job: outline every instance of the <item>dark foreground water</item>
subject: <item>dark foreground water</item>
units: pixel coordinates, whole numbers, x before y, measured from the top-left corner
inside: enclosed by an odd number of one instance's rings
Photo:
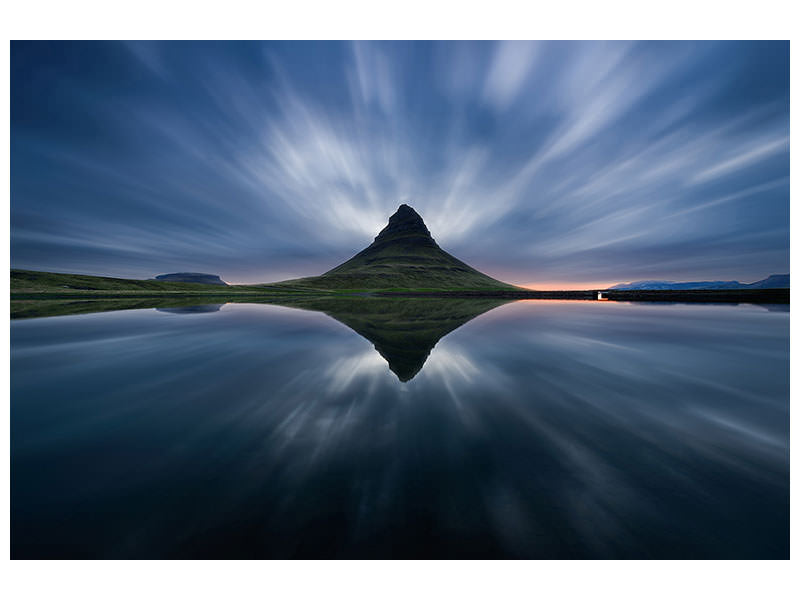
[[[595,302],[386,301],[348,300],[294,308],[249,304],[123,311],[11,321],[11,549],[13,558],[513,557],[518,558],[789,558],[788,389],[788,306],[672,305]]]

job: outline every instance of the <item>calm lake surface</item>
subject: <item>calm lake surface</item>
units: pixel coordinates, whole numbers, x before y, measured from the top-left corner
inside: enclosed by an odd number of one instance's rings
[[[366,300],[291,307],[251,304],[130,310],[11,321],[11,549],[13,558],[479,558],[789,558],[789,314],[787,306],[525,301]]]

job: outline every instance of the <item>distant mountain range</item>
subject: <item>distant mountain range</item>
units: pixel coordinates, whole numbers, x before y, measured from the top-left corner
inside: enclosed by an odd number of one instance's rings
[[[790,274],[774,274],[765,279],[748,284],[744,284],[737,281],[711,281],[689,282],[678,282],[655,280],[647,280],[618,284],[608,289],[621,290],[702,290],[725,289],[773,289],[790,287]]]

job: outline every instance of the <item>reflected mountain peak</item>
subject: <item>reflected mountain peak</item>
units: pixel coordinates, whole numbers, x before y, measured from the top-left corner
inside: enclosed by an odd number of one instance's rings
[[[386,361],[390,369],[402,383],[409,381],[420,372],[432,350],[441,338],[478,316],[508,302],[501,299],[471,299],[416,298],[394,299],[376,298],[319,298],[315,299],[300,299],[290,302],[279,302],[285,306],[322,312],[342,323],[372,343],[375,349]]]

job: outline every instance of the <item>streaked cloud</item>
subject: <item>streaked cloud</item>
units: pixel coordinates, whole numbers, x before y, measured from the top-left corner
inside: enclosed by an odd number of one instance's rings
[[[517,97],[536,60],[538,52],[538,46],[537,42],[521,41],[503,41],[496,45],[490,69],[486,79],[484,90],[484,98],[496,109],[506,109]]]
[[[769,140],[756,146],[742,152],[695,175],[692,181],[698,183],[714,179],[756,163],[772,155],[780,152],[784,153],[788,152],[788,145],[789,141],[788,136],[782,137],[775,139]]]
[[[15,267],[145,277],[168,271],[208,271],[231,281],[267,281],[321,273],[367,245],[400,203],[409,203],[422,214],[437,241],[453,254],[496,276],[516,283],[626,281],[641,279],[756,279],[788,269],[788,44],[781,42],[609,42],[153,43],[12,43],[12,262]]]

